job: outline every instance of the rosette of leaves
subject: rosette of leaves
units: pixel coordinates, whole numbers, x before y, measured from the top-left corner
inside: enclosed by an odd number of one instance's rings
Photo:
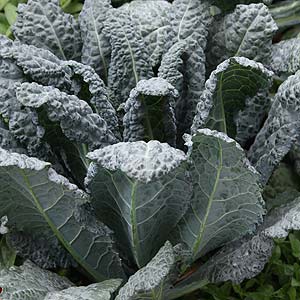
[[[299,197],[278,205],[266,213],[263,193],[276,168],[291,150],[297,149],[300,130],[299,115],[300,73],[295,72],[297,53],[289,53],[287,64],[291,65],[285,80],[274,95],[273,78],[285,71],[274,61],[281,45],[272,45],[272,38],[278,28],[264,3],[237,4],[228,9],[224,1],[218,1],[221,14],[212,16],[211,1],[189,0],[162,1],[133,1],[116,9],[107,1],[86,0],[78,19],[64,12],[57,1],[31,0],[18,8],[18,17],[13,29],[16,41],[0,36],[0,190],[1,232],[12,252],[25,261],[23,265],[3,266],[0,276],[4,299],[119,299],[176,299],[209,282],[231,281],[239,282],[260,273],[271,254],[273,246],[272,238],[286,236],[291,229],[299,229]],[[97,283],[88,286],[74,287],[71,282],[44,269],[75,268]]]

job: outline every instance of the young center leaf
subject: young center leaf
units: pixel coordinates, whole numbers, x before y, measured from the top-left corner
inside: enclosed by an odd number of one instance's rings
[[[125,102],[125,115],[123,121],[124,128],[123,137],[124,142],[131,142],[141,140],[147,141],[152,140],[158,140],[161,142],[166,142],[173,146],[176,146],[176,126],[174,108],[175,104],[175,100],[178,95],[177,90],[165,80],[161,78],[150,78],[152,79],[140,81],[135,88],[131,91],[129,99]]]

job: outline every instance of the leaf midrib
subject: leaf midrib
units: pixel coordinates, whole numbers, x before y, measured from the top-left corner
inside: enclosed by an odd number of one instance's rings
[[[23,169],[18,169],[18,170],[20,174],[23,178],[25,183],[32,198],[39,212],[44,218],[51,229],[62,244],[73,257],[83,268],[87,270],[87,272],[93,276],[96,280],[100,281],[104,280],[103,276],[101,276],[93,269],[88,266],[82,259],[80,255],[78,255],[76,251],[74,252],[72,247],[69,244],[64,238],[53,222],[51,220],[45,212],[39,201],[32,188],[29,180],[26,174]],[[64,190],[63,193],[64,195]]]
[[[207,207],[206,211],[200,230],[198,234],[198,238],[196,240],[194,244],[193,251],[193,257],[195,258],[198,253],[199,248],[204,234],[205,232],[206,225],[210,212],[212,204],[214,200],[215,193],[216,193],[220,177],[221,172],[223,167],[223,158],[222,147],[220,142],[218,139],[219,151],[219,165],[217,171],[217,173],[212,191],[209,198]]]
[[[141,252],[140,249],[139,238],[137,225],[136,206],[136,190],[138,183],[139,182],[135,181],[132,186],[131,195],[131,203],[130,218],[132,227],[131,228],[131,236],[133,251],[134,256],[138,267],[141,267],[139,260],[139,256]]]
[[[62,46],[58,37],[56,31],[53,26],[52,21],[51,23],[44,9],[40,3],[37,3],[42,11],[48,22],[52,31],[53,31],[55,39],[59,48],[59,52],[60,51],[62,55],[64,60],[68,60],[67,59],[63,50]]]
[[[128,24],[122,25],[119,21],[117,17],[117,22],[119,23],[120,27],[120,28],[123,32],[125,39],[126,43],[127,43],[130,54],[130,56],[132,63],[132,67],[134,76],[136,83],[136,85],[139,81],[139,77],[137,73],[136,67],[136,63],[134,57],[132,48],[130,43],[127,37],[127,34],[125,30],[124,29],[127,25]],[[131,15],[130,16],[131,18]]]
[[[247,28],[240,44],[239,47],[234,55],[235,56],[240,56],[240,52],[243,45],[244,47],[244,41],[245,43],[246,37],[247,37],[255,22],[260,15],[260,13],[258,13],[252,21],[248,28]]]
[[[102,64],[103,62],[104,74],[104,79],[107,83],[108,76],[107,71],[107,65],[106,60],[103,53],[99,36],[96,23],[96,21],[93,11],[92,14],[92,19],[93,23],[94,31],[96,37],[97,43],[99,49],[99,53],[101,58]]]
[[[180,43],[181,40],[180,36],[181,34],[181,30],[182,24],[190,7],[191,0],[189,0],[188,5],[187,3],[186,9],[180,21],[178,29],[177,39]]]

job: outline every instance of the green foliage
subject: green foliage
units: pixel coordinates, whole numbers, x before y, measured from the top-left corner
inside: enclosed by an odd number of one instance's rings
[[[274,11],[268,8],[272,1],[242,0],[229,1],[221,0],[128,1],[94,0],[28,0],[27,4],[16,1],[2,1],[4,29],[0,39],[0,232],[3,236],[0,246],[0,282],[6,299],[50,300],[74,297],[79,300],[93,299],[118,300],[175,300],[200,289],[207,299],[271,299],[289,296],[289,300],[296,300],[300,282],[299,267],[300,253],[300,217],[299,177],[300,173],[300,58],[300,38],[274,45],[272,41],[278,29]],[[81,284],[99,282],[85,287],[76,287],[60,275],[69,275],[74,269],[91,282],[73,280]],[[56,273],[48,272],[49,268],[56,268]],[[272,83],[281,82],[279,87]]]
[[[229,282],[222,284],[210,284],[201,289],[200,293],[195,293],[198,299],[213,300],[273,300],[277,299],[288,300],[296,300],[300,292],[300,231],[295,231],[289,235],[286,239],[276,239],[272,257],[261,274],[256,277],[246,281],[241,284],[235,285]]]

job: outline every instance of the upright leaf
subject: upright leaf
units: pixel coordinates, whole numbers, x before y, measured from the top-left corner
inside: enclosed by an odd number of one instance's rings
[[[112,8],[109,0],[95,1],[97,0],[85,0],[82,10],[79,16],[79,21],[83,43],[82,54],[81,59],[83,63],[90,66],[94,68],[97,73],[107,82],[108,78],[108,70],[110,59],[111,49],[108,36],[104,35],[103,31],[104,27],[104,23],[108,15],[108,11]]]
[[[110,42],[112,49],[108,77],[108,87],[111,93],[111,100],[115,108],[118,108],[120,104],[126,101],[129,95],[131,89],[135,87],[138,82],[143,79],[150,79],[153,75],[152,69],[148,59],[148,52],[140,32],[137,28],[137,21],[129,17],[124,11],[116,10],[116,11],[108,13],[105,23],[103,33],[110,37]]]
[[[125,105],[125,115],[123,121],[124,128],[123,137],[124,142],[130,142],[142,140],[146,141],[153,140],[158,140],[161,142],[166,142],[173,146],[176,146],[176,129],[174,109],[175,102],[174,100],[178,95],[178,93],[174,87],[166,81],[160,78],[152,78],[147,81],[143,80],[138,83],[136,87],[131,91],[130,96]]]
[[[158,76],[168,81],[172,85],[181,93],[184,89],[184,83],[183,76],[184,78],[185,61],[186,51],[187,45],[183,40],[182,42],[175,43],[163,57],[161,63],[159,70]]]
[[[140,0],[136,0],[129,3],[126,3],[119,8],[129,14],[132,19],[136,19],[138,23],[138,29],[140,30],[146,46],[148,50],[150,57],[149,57],[152,67],[155,67],[159,65],[167,40],[167,36],[168,14],[171,7],[170,3],[164,0],[152,0],[148,1]]]
[[[42,236],[50,242],[55,243],[57,238],[73,257],[90,275],[99,280],[111,277],[124,277],[118,255],[114,248],[114,242],[111,235],[111,231],[95,218],[89,204],[88,196],[65,178],[59,175],[48,164],[37,159],[14,153],[9,153],[1,148],[0,153],[0,187],[2,191],[0,202],[0,215],[7,215],[9,220],[8,225],[14,225],[15,229],[29,234],[36,238]]]
[[[172,4],[169,16],[170,20],[170,24],[168,28],[168,41],[166,44],[166,52],[163,57],[159,72],[159,76],[170,82],[179,92],[180,96],[176,102],[175,108],[178,132],[178,144],[182,146],[182,134],[190,132],[190,127],[192,123],[196,109],[197,103],[204,87],[205,79],[205,59],[204,50],[206,46],[206,40],[210,24],[212,19],[209,12],[209,5],[207,1],[189,0],[175,0]]]
[[[242,5],[237,5],[233,13],[227,15],[213,27],[213,31],[210,37],[208,47],[209,50],[207,55],[209,64],[212,69],[222,62],[230,57],[237,56],[265,63],[270,58],[272,41],[273,36],[278,28],[267,7],[263,3],[258,4]]]
[[[96,283],[85,287],[84,286],[80,287],[71,287],[67,289],[61,291],[53,292],[49,292],[43,300],[68,300],[72,299],[81,300],[109,300],[113,299],[112,295],[119,287],[122,281],[118,279],[112,279],[100,283]]]
[[[173,45],[178,42],[182,41],[191,42],[196,42],[204,49],[206,45],[206,39],[208,31],[209,26],[212,20],[209,9],[209,2],[205,0],[201,1],[193,0],[174,0],[171,7],[169,14],[170,24],[168,30],[169,35],[168,39],[168,43],[166,45],[166,49],[168,49]]]
[[[298,96],[300,89],[299,79],[300,77],[300,72],[297,72],[295,75],[291,76],[280,86],[270,109],[268,117],[250,149],[248,153],[248,157],[257,170],[261,173],[263,183],[266,184],[274,169],[289,151],[295,142],[299,139],[300,131],[299,97]]]
[[[49,50],[62,60],[76,60],[80,59],[82,43],[78,24],[76,20],[70,15],[64,13],[60,7],[58,0],[29,0],[27,4],[20,4],[18,8],[18,15],[17,20],[13,28],[13,32],[16,38],[25,44],[33,45],[39,48],[43,48]]]
[[[206,81],[205,89],[201,97],[197,106],[197,111],[192,128],[192,133],[201,128],[206,127],[224,132],[235,139],[237,132],[236,123],[238,119],[238,127],[243,126],[242,119],[237,117],[242,114],[247,114],[247,111],[252,111],[256,108],[253,106],[253,102],[259,100],[259,102],[267,101],[269,104],[268,98],[248,100],[257,96],[258,93],[268,88],[271,83],[273,73],[267,70],[262,64],[249,60],[246,58],[235,57],[227,60],[220,64],[216,70],[211,73],[210,78]],[[262,103],[261,110],[265,109],[266,104]],[[256,122],[260,125],[261,119],[257,118]],[[254,123],[252,126],[258,127]],[[249,120],[245,119],[246,123]]]
[[[137,142],[121,143],[106,147],[88,154],[88,156],[94,163],[90,166],[86,182],[93,198],[93,205],[99,218],[115,231],[116,236],[125,257],[131,258],[139,266],[144,266],[165,242],[170,232],[176,225],[185,212],[190,197],[191,191],[189,180],[186,173],[186,155],[181,151],[173,148],[167,144],[162,144],[157,141],[143,142]]]
[[[246,234],[255,230],[256,225],[260,223],[264,214],[263,201],[258,183],[259,175],[249,163],[246,158],[243,150],[235,141],[229,138],[225,134],[205,129],[199,131],[186,142],[189,147],[189,157],[191,161],[190,173],[193,186],[193,195],[188,209],[183,218],[175,229],[173,240],[175,242],[181,241],[187,244],[192,251],[192,256],[194,260],[210,251],[215,249]]]
[[[44,298],[48,292],[52,292],[65,289],[74,285],[66,278],[60,276],[56,274],[39,268],[29,261],[26,261],[22,266],[18,267],[11,267],[9,270],[5,269],[0,271],[0,279],[2,291],[1,296],[3,299],[10,300],[40,300]]]

